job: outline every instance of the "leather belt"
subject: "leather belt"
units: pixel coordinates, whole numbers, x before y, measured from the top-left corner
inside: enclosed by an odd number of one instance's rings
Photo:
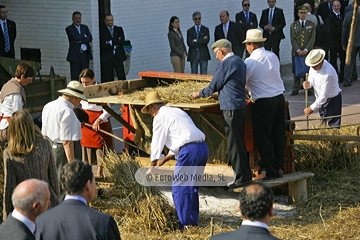
[[[187,143],[183,145],[179,148],[179,151],[183,148],[191,144],[200,143],[205,141],[203,140],[198,140],[200,141],[195,141]]]

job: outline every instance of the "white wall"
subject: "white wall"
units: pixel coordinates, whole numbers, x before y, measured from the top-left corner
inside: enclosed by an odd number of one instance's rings
[[[50,66],[54,66],[55,73],[67,77],[68,81],[70,80],[70,66],[66,59],[69,44],[65,30],[68,25],[72,24],[72,13],[79,10],[82,14],[82,23],[88,25],[93,36],[93,42],[92,44],[94,57],[94,61],[90,61],[90,65],[96,72],[100,72],[99,50],[98,17],[98,4],[97,0],[78,0],[74,1],[70,0],[33,0],[29,1],[21,0],[6,0],[2,3],[7,7],[9,18],[17,23],[17,37],[15,43],[15,52],[16,58],[20,59],[20,47],[29,48],[40,48],[42,57],[42,74],[48,74],[50,70]]]
[[[115,20],[115,24],[123,27],[127,39],[131,40],[133,47],[130,71],[127,79],[137,79],[139,71],[173,71],[169,58],[170,50],[167,35],[170,16],[177,15],[181,21],[181,29],[186,40],[186,30],[193,25],[191,16],[194,11],[200,11],[202,15],[202,23],[210,29],[210,38],[209,48],[214,41],[213,35],[215,26],[219,24],[219,13],[223,10],[229,10],[230,18],[234,22],[236,13],[241,11],[241,0],[184,0],[180,1],[166,0],[111,0],[111,10]],[[17,37],[15,44],[16,58],[20,58],[20,47],[35,48],[40,48],[42,55],[43,74],[48,74],[50,66],[54,66],[56,74],[64,75],[70,80],[70,71],[69,64],[66,60],[68,41],[64,28],[72,23],[71,19],[73,11],[80,11],[82,15],[82,23],[88,25],[93,36],[92,44],[94,60],[89,63],[100,80],[100,63],[98,21],[98,0],[30,0],[6,0],[2,2],[9,10],[9,18],[17,23]],[[287,63],[291,62],[291,47],[289,39],[289,31],[290,25],[293,20],[293,0],[278,0],[277,7],[284,9],[287,24],[284,30],[286,38],[281,43],[281,63]],[[268,8],[266,0],[252,0],[250,10],[256,14],[259,21],[262,9]],[[208,73],[212,75],[218,62],[211,51],[212,60],[209,62]],[[186,63],[185,72],[190,73],[189,63]]]

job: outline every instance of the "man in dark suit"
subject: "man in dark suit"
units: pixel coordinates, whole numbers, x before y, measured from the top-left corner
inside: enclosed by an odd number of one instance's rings
[[[267,1],[269,8],[263,10],[262,13],[259,26],[263,31],[263,37],[267,39],[264,44],[265,49],[273,52],[277,55],[279,59],[280,43],[281,39],[285,38],[283,31],[283,29],[286,25],[284,14],[282,9],[275,7],[276,0],[269,0]]]
[[[187,30],[187,44],[189,47],[188,58],[186,60],[190,62],[191,70],[191,74],[198,74],[198,65],[200,65],[200,74],[207,74],[207,70],[208,62],[211,59],[207,44],[208,44],[210,39],[209,30],[205,25],[201,25],[201,12],[194,12],[192,16],[195,25]]]
[[[260,183],[254,183],[245,187],[244,187],[240,194],[240,211],[242,215],[243,219],[241,227],[235,231],[224,233],[218,234],[210,238],[213,240],[219,239],[233,240],[231,239],[244,240],[279,240],[268,231],[268,226],[270,222],[270,218],[274,216],[273,211],[274,194],[270,188]]]
[[[236,23],[240,24],[241,27],[244,33],[243,38],[241,41],[241,42],[245,40],[245,35],[248,29],[256,29],[258,26],[257,15],[249,11],[250,7],[250,1],[248,0],[243,0],[242,3],[242,5],[243,11],[240,12],[236,14]],[[245,45],[243,42],[241,45],[241,52],[244,52],[245,46]],[[246,57],[250,56],[248,52],[246,52]],[[244,54],[241,54],[241,58],[243,55]]]
[[[0,226],[0,240],[35,240],[34,232],[35,230],[35,219],[42,213],[47,210],[47,209],[50,204],[50,195],[49,188],[47,183],[43,181],[35,179],[30,179],[20,183],[14,190],[12,197],[12,203],[14,207],[14,210],[8,217]]]
[[[244,52],[241,52],[242,39],[244,39],[245,34],[241,28],[239,24],[236,23],[229,20],[229,15],[228,11],[223,10],[220,14],[220,18],[221,24],[220,24],[215,27],[215,31],[214,33],[215,37],[215,41],[219,40],[220,39],[225,39],[229,40],[232,44],[232,49],[233,53],[241,57],[243,53]]]
[[[317,11],[317,15],[321,16],[325,23],[326,23],[327,19],[327,16],[333,11],[332,6],[332,1],[334,0],[328,0],[324,2],[319,5]]]
[[[5,6],[4,5],[0,5],[0,22],[1,26],[0,37],[0,56],[2,57],[15,58],[14,41],[15,43],[16,35],[16,26],[15,22],[8,19],[8,12]]]
[[[82,70],[89,67],[89,61],[93,59],[91,51],[90,43],[92,40],[92,36],[87,25],[81,24],[82,16],[80,12],[77,11],[73,13],[72,18],[73,24],[69,25],[65,30],[67,34],[69,42],[69,46],[67,58],[67,61],[70,62],[71,80],[79,80],[79,75]]]
[[[65,239],[88,240],[105,240],[109,239],[116,240],[120,239],[120,234],[115,221],[109,214],[102,213],[87,206],[87,204],[94,199],[96,185],[94,176],[91,167],[88,163],[75,160],[63,167],[61,174],[61,185],[67,194],[64,201],[59,205],[51,209],[44,213],[36,219],[36,240],[44,239],[61,240]]]
[[[326,22],[327,27],[329,31],[329,37],[328,42],[329,40],[330,54],[330,62],[331,64],[337,72],[339,77],[339,82],[343,82],[344,75],[345,59],[346,52],[342,49],[341,40],[342,27],[344,14],[342,14],[340,10],[341,8],[341,3],[337,0],[333,0],[333,10],[328,16]],[[337,58],[338,54],[340,59],[340,68],[338,71],[337,62]]]
[[[127,58],[124,51],[123,46],[125,38],[123,29],[122,27],[114,26],[114,19],[112,14],[106,14],[104,21],[106,26],[101,29],[100,39],[101,55],[101,83],[109,82],[114,80],[114,69],[115,69],[118,80],[126,80],[125,72],[123,63]]]

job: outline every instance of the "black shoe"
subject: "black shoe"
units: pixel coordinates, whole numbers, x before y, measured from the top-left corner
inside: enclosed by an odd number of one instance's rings
[[[289,95],[293,96],[298,95],[298,91],[291,91],[293,92]]]
[[[235,189],[243,187],[248,185],[252,183],[251,179],[250,181],[249,181],[242,183],[232,183],[228,184],[228,188],[231,189]]]
[[[314,95],[312,91],[308,91],[308,96],[313,96]]]
[[[343,83],[343,87],[345,87],[352,86],[352,83]]]

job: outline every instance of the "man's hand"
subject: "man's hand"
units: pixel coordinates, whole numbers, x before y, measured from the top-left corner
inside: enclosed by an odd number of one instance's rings
[[[172,159],[174,159],[174,155],[170,154],[168,154],[162,159],[157,160],[156,166],[159,167],[166,163],[168,161]]]
[[[199,98],[200,96],[200,92],[198,91],[192,93],[191,92],[189,96],[193,99]]]
[[[303,88],[305,89],[309,89],[310,87],[310,82],[308,81],[304,81],[303,84]]]
[[[306,117],[309,116],[312,112],[313,114],[313,110],[309,107],[308,107],[304,109],[304,113]]]

